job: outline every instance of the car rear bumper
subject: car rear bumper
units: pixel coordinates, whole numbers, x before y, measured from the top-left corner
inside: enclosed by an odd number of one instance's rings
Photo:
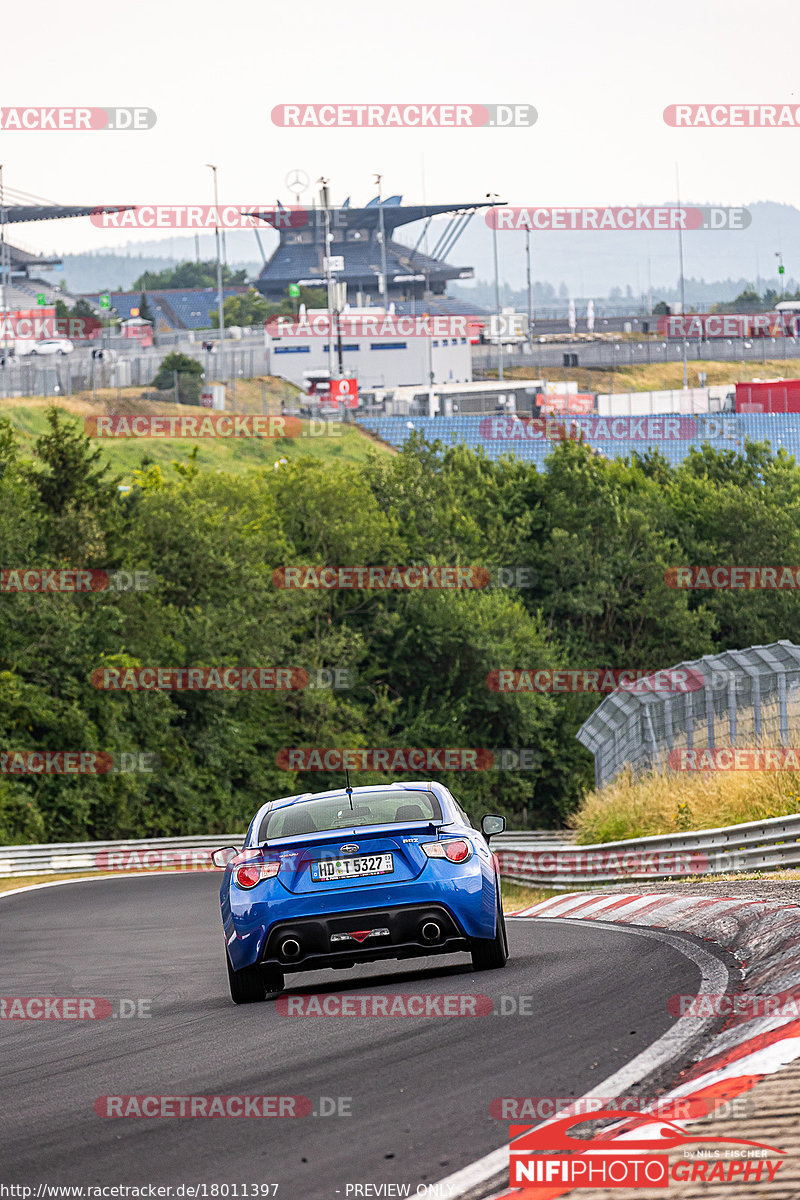
[[[468,949],[471,938],[493,938],[496,912],[495,874],[483,871],[474,857],[454,873],[451,865],[432,861],[426,871],[427,879],[316,893],[289,893],[276,878],[265,882],[248,893],[224,885],[221,893],[223,924],[230,961],[235,971],[262,961],[279,962],[288,970],[291,959],[272,957],[277,929],[286,939],[293,931],[305,933],[300,945],[308,948],[293,961],[297,969],[308,970],[313,957],[315,966],[338,965],[380,958],[406,957]],[[426,914],[434,910],[442,915],[445,943],[424,941],[420,930]],[[370,930],[387,927],[391,934],[370,936],[363,943],[330,941],[332,933]]]
[[[464,951],[469,950],[469,940],[453,915],[442,904],[430,903],[361,910],[346,914],[322,915],[278,922],[271,928],[258,961],[267,964],[279,964],[285,972],[352,966],[356,963]]]

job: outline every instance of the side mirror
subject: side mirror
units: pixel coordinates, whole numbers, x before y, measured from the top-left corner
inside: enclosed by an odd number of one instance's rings
[[[228,846],[217,849],[211,852],[211,860],[215,867],[225,868],[239,852],[236,848]]]
[[[481,830],[487,842],[491,836],[503,832],[506,826],[506,821],[505,817],[495,814],[485,814],[481,820]]]

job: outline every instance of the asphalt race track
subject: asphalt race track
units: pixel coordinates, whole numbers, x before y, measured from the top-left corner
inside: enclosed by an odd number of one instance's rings
[[[579,1096],[605,1079],[663,1034],[672,1022],[665,1004],[669,994],[697,992],[700,975],[695,964],[667,944],[611,928],[516,920],[507,923],[512,957],[505,971],[474,973],[466,956],[362,966],[355,971],[286,976],[293,993],[489,994],[497,1009],[518,1004],[505,997],[530,996],[533,1015],[466,1017],[291,1017],[278,1014],[274,1002],[236,1007],[229,999],[218,905],[218,875],[171,875],[70,884],[0,899],[0,996],[88,996],[150,1001],[151,1016],[94,1020],[1,1020],[0,1025],[0,1182],[7,1184],[279,1184],[278,1200],[321,1200],[382,1194],[352,1190],[358,1184],[432,1184],[503,1144],[509,1127],[488,1112],[495,1096]],[[141,1095],[274,1095],[310,1097],[313,1114],[341,1103],[343,1115],[272,1118],[107,1118],[94,1112],[98,1096]]]

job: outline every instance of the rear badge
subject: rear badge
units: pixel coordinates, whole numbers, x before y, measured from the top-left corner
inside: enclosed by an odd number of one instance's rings
[[[330,939],[331,943],[349,940],[353,940],[359,943],[361,943],[370,937],[386,936],[390,936],[390,930],[387,928],[376,928],[376,929],[343,933],[337,933],[331,934]]]
[[[357,852],[359,848],[358,844],[345,844],[340,847],[340,853],[352,853]]]

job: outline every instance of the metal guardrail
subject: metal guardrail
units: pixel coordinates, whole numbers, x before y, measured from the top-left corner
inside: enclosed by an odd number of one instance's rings
[[[520,831],[497,835],[492,842],[504,879],[557,890],[629,880],[656,880],[691,875],[718,875],[733,871],[769,871],[800,866],[800,814],[714,829],[581,846],[569,840],[575,835],[558,831]],[[152,839],[0,847],[0,876],[25,876],[75,872],[176,869],[193,870],[211,869],[209,851],[222,845],[242,845],[243,833]]]
[[[556,890],[628,880],[650,880],[692,876],[711,876],[740,871],[771,871],[800,866],[800,814],[712,829],[589,845],[555,845],[548,847],[529,839],[524,833],[499,835],[492,843],[498,855],[503,877],[513,881]]]
[[[211,869],[208,851],[227,845],[241,846],[245,833],[168,837],[167,838],[118,840],[83,843],[59,843],[12,846],[0,846],[0,877],[9,877],[76,872],[159,869]],[[502,836],[528,838],[527,844],[541,846],[562,845],[554,831],[530,831],[523,834]]]
[[[209,857],[210,850],[226,845],[242,845],[244,833],[137,840],[103,841],[84,843],[61,843],[0,847],[0,876],[9,877],[92,871],[180,869],[213,869]]]

